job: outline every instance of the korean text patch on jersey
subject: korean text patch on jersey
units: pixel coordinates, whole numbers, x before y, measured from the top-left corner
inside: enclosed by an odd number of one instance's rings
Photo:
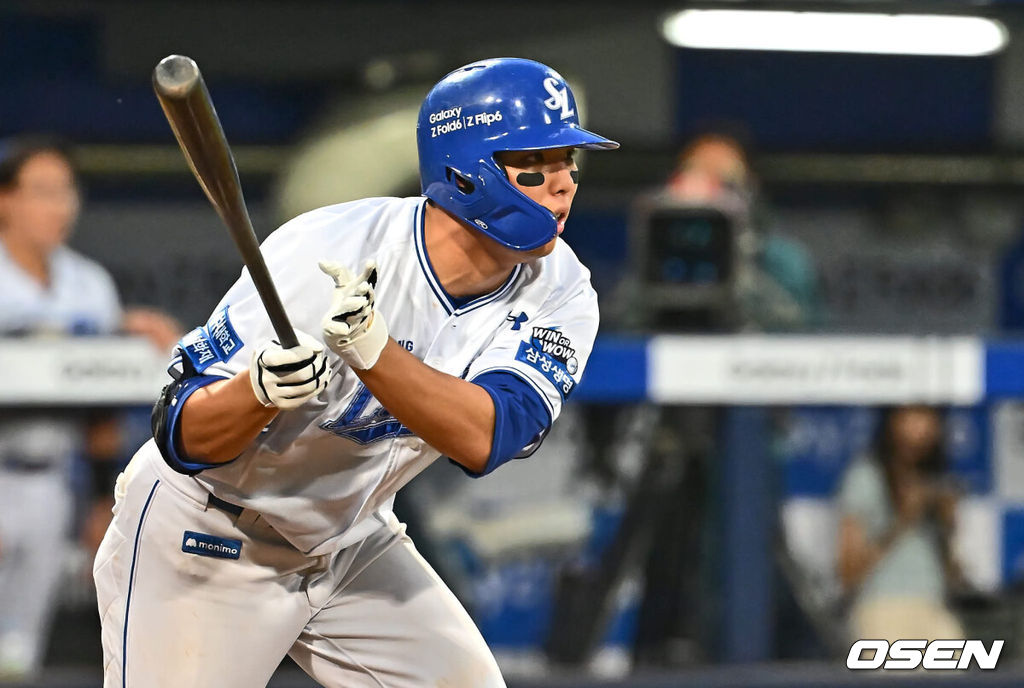
[[[226,362],[242,347],[243,343],[232,326],[228,313],[228,307],[226,306],[211,317],[207,324],[196,328],[184,336],[178,345],[191,361],[197,372],[202,372],[214,362]]]
[[[563,401],[567,399],[576,384],[572,375],[578,368],[578,363],[569,338],[555,328],[533,327],[530,340],[521,342],[515,359],[525,363],[537,370],[549,380],[559,393]]]
[[[207,324],[206,329],[211,343],[217,351],[219,360],[228,361],[243,344],[232,326],[228,313],[228,305],[219,311],[213,314]]]

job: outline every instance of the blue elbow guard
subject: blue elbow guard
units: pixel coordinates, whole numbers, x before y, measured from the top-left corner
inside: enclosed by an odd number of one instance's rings
[[[165,386],[152,411],[151,424],[154,438],[164,460],[174,471],[187,475],[194,475],[209,467],[224,464],[209,464],[190,461],[180,449],[180,437],[179,426],[181,410],[188,397],[197,390],[213,382],[226,379],[218,376],[200,375],[180,379]]]

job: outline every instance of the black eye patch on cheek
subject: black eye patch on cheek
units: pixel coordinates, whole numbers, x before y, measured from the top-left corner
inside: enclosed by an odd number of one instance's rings
[[[570,173],[571,178],[573,182],[573,183],[578,185],[579,181],[579,176],[580,174],[578,170],[571,170]]]
[[[520,186],[534,187],[543,185],[545,177],[544,173],[540,172],[520,172],[515,179]]]

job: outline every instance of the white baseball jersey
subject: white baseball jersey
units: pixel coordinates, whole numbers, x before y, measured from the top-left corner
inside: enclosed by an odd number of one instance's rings
[[[561,239],[551,254],[516,267],[505,283],[495,291],[457,306],[441,287],[424,248],[424,198],[372,198],[318,209],[288,222],[267,239],[262,250],[294,328],[317,336],[331,300],[334,283],[316,267],[319,260],[336,260],[358,271],[370,257],[379,263],[376,305],[397,342],[431,367],[468,380],[488,371],[508,371],[522,378],[537,392],[554,420],[581,377],[598,328],[597,300],[585,268]],[[334,374],[324,394],[296,410],[282,412],[242,455],[231,463],[202,471],[195,479],[220,498],[257,512],[299,550],[312,556],[337,550],[365,538],[382,521],[367,515],[389,512],[395,492],[440,455],[437,451],[406,429],[375,400],[355,374],[333,353],[328,353]],[[253,350],[275,335],[250,279],[244,275],[225,295],[208,323],[183,339],[184,351],[201,374],[228,377],[248,369]]]

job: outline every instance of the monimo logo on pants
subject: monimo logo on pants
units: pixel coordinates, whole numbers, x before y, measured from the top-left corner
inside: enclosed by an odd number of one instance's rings
[[[989,649],[985,648],[983,641],[948,639],[929,641],[922,639],[898,639],[890,645],[885,639],[861,639],[852,644],[847,660],[847,668],[858,670],[912,670],[921,666],[926,670],[940,671],[969,669],[972,659],[976,661],[979,668],[985,670],[995,669],[1004,644],[1004,640],[993,640]],[[874,652],[869,656],[865,656],[866,652]]]
[[[242,545],[241,541],[185,530],[183,536],[182,551],[196,555],[233,559],[239,559]]]

